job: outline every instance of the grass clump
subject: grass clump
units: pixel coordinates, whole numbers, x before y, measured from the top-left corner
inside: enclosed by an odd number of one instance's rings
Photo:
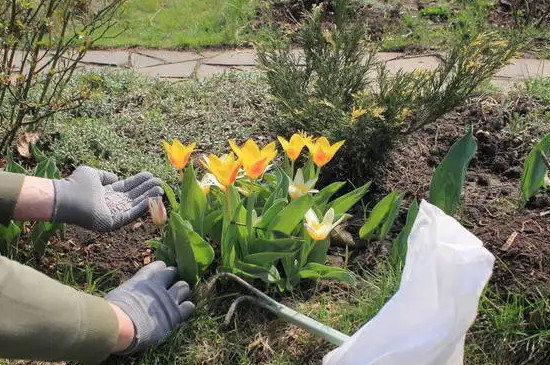
[[[525,93],[535,98],[539,101],[543,103],[550,104],[550,77],[537,77],[529,79],[524,82],[524,89]]]
[[[47,147],[60,164],[68,168],[83,164],[115,172],[123,176],[147,170],[166,180],[175,179],[175,174],[165,161],[161,141],[176,138],[186,141],[197,141],[202,152],[220,153],[226,150],[227,139],[241,140],[254,136],[261,140],[271,138],[267,129],[273,114],[273,107],[266,97],[266,87],[261,77],[253,74],[231,73],[202,81],[192,81],[177,83],[152,79],[134,72],[101,71],[81,74],[79,78],[93,79],[94,97],[84,103],[82,108],[57,115],[53,123],[49,125]]]
[[[470,331],[469,338],[470,347],[467,356],[479,362],[466,361],[470,364],[529,364],[538,365],[547,364],[550,360],[550,299],[547,295],[539,294],[531,299],[520,293],[510,293],[505,298],[489,290],[480,303],[478,319]]]

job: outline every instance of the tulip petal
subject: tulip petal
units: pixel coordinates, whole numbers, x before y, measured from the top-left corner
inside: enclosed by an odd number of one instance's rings
[[[335,212],[333,208],[330,208],[325,214],[323,220],[322,225],[331,226],[334,220],[335,214]]]
[[[294,180],[294,184],[297,185],[304,185],[304,179],[303,172],[301,168],[298,168],[295,175]]]
[[[309,209],[306,213],[305,215],[305,219],[308,224],[311,225],[319,225],[319,221],[317,216],[313,209]]]

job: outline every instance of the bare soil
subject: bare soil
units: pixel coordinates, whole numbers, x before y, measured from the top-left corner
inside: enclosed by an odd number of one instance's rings
[[[394,165],[390,170],[386,187],[388,191],[396,189],[406,192],[408,198],[427,198],[433,171],[456,140],[464,135],[467,126],[473,124],[479,150],[467,173],[462,210],[459,215],[460,222],[484,242],[485,246],[496,256],[497,260],[491,284],[496,290],[509,290],[535,293],[539,291],[548,292],[550,286],[550,195],[544,194],[536,197],[523,208],[519,204],[520,177],[525,158],[531,148],[532,140],[539,140],[543,135],[535,135],[518,138],[504,129],[505,124],[498,105],[479,100],[448,115],[435,126],[428,127],[421,133],[410,138],[395,155]],[[533,101],[519,98],[514,107],[516,112],[525,114],[534,107]]]
[[[112,272],[117,282],[123,281],[129,278],[140,268],[154,260],[153,250],[147,245],[146,241],[158,235],[157,229],[148,218],[127,225],[116,232],[104,233],[96,233],[74,226],[69,226],[63,238],[56,238],[50,242],[50,252],[42,261],[43,269],[47,272],[51,272],[56,269],[56,265],[60,262],[72,264],[78,268],[93,267],[96,272],[101,273]]]

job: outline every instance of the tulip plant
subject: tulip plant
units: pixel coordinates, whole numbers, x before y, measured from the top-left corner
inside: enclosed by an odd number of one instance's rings
[[[164,184],[165,192],[170,204],[169,217],[159,240],[153,241],[158,258],[176,265],[182,278],[195,284],[212,265],[217,254],[217,271],[233,273],[247,279],[259,279],[282,290],[290,290],[303,278],[324,278],[352,282],[354,277],[346,270],[325,265],[331,230],[348,217],[347,211],[359,201],[369,188],[367,184],[335,199],[334,194],[344,186],[344,182],[335,182],[318,191],[315,187],[321,168],[330,162],[344,141],[331,144],[324,136],[316,139],[299,132],[288,140],[278,137],[285,154],[282,168],[271,165],[278,153],[276,143],[272,142],[261,148],[251,138],[240,146],[233,141],[229,141],[232,152],[220,157],[213,155],[203,156],[198,159],[206,171],[199,180],[189,157],[196,151],[194,143],[187,146],[175,139],[172,144],[164,142],[165,151],[171,164],[180,172],[181,182],[176,190]],[[310,150],[303,166],[295,168],[300,156],[306,148]],[[163,215],[165,211],[154,202],[151,206],[152,214]],[[154,221],[162,223],[163,219],[154,218]]]

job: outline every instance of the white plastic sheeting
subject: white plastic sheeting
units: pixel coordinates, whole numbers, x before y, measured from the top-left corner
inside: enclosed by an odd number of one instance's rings
[[[435,206],[423,201],[409,238],[408,249],[400,289],[372,320],[365,325],[340,347],[326,355],[323,361],[324,365],[462,365],[465,334],[476,317],[479,298],[491,274],[495,258],[482,246],[482,242],[458,223],[454,218],[448,216]]]

